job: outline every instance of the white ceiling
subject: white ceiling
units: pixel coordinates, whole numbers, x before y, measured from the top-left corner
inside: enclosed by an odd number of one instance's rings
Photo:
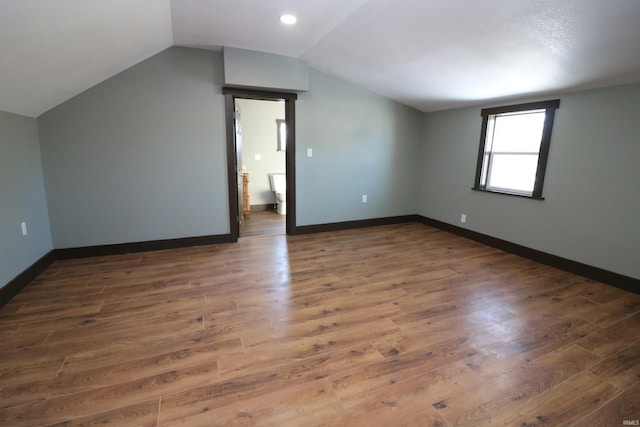
[[[432,111],[517,97],[533,96],[640,81],[640,1],[632,0],[183,0],[0,0],[0,110],[36,117],[56,105],[125,69],[173,45],[218,49],[224,45],[303,58],[313,67],[356,83],[373,91],[424,111]],[[277,18],[285,11],[297,15],[298,23],[292,27],[284,27]]]

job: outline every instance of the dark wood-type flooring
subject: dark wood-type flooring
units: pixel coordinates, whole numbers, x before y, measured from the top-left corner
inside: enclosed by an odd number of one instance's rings
[[[56,262],[0,310],[0,425],[214,426],[219,425],[260,426],[621,426],[625,420],[640,420],[640,296],[542,265],[418,223],[289,237],[284,235],[242,239],[238,243]]]
[[[286,216],[278,214],[274,211],[269,210],[265,211],[260,211],[252,212],[244,217],[240,231],[240,237],[249,237],[284,234],[286,233]]]

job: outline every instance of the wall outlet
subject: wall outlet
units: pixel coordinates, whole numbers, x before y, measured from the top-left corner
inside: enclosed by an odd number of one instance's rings
[[[255,154],[254,158],[256,161],[260,161],[261,159],[261,154]]]
[[[27,232],[27,227],[26,222],[22,222],[21,225],[22,235],[25,236],[27,235],[28,231]]]
[[[467,217],[467,215],[463,213],[462,215],[461,213],[460,222],[462,223],[466,223]]]
[[[362,203],[367,203],[367,195],[362,195]]]

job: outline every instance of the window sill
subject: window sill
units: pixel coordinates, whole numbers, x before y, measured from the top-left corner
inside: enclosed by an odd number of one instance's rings
[[[502,190],[486,189],[473,187],[471,188],[473,191],[477,191],[485,193],[490,193],[502,195],[519,197],[528,199],[539,200],[545,200],[545,197],[534,197],[534,196],[521,193],[514,192],[510,192],[506,190]]]

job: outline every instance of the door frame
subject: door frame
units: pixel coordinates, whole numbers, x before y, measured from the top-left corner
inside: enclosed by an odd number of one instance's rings
[[[242,197],[238,191],[238,180],[235,135],[235,99],[246,99],[276,101],[285,101],[285,121],[287,128],[287,147],[285,155],[287,183],[286,194],[287,203],[286,222],[286,235],[296,235],[296,207],[295,144],[295,103],[298,94],[292,93],[267,91],[227,87],[223,87],[222,92],[225,96],[225,113],[228,183],[230,232],[233,241],[237,241],[240,236],[239,220],[241,214],[238,210],[238,197]]]

